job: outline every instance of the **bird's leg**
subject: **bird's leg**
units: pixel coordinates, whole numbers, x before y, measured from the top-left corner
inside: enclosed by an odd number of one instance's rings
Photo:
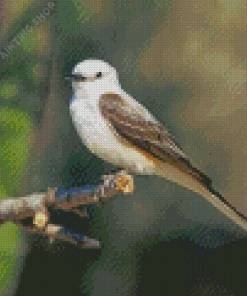
[[[116,190],[122,193],[126,194],[133,193],[134,188],[133,177],[134,176],[131,176],[128,169],[119,168],[119,166],[117,169],[113,169],[109,174],[102,176],[104,181],[104,184],[108,184],[112,183],[112,180],[115,184]]]

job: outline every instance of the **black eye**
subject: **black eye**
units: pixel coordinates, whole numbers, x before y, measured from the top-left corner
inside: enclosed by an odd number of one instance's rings
[[[96,75],[96,77],[102,77],[102,72],[98,72]]]

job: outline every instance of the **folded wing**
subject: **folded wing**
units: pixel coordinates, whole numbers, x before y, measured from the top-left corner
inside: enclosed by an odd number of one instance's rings
[[[138,105],[133,105],[119,95],[111,93],[107,93],[100,96],[99,105],[102,114],[111,124],[119,135],[124,138],[132,144],[150,154],[161,161],[172,165],[182,171],[190,174],[194,178],[207,187],[211,185],[211,180],[202,172],[192,165],[189,159],[182,150],[174,137],[159,123],[155,120],[149,120],[150,116],[145,116],[145,112],[142,107],[138,108]]]

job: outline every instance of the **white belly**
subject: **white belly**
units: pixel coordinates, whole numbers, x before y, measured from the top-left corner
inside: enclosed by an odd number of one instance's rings
[[[85,145],[95,154],[104,160],[120,167],[126,168],[136,172],[148,174],[154,174],[154,164],[141,154],[132,148],[129,148],[119,141],[109,123],[105,120],[101,114],[97,103],[94,104],[94,100],[82,99],[73,102],[70,107],[72,119],[79,135]]]

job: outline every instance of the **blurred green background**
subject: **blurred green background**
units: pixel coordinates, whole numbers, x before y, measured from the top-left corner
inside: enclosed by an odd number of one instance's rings
[[[247,77],[246,68],[246,2],[241,0],[190,0],[186,1],[174,0],[103,0],[71,0],[49,1],[25,0],[2,0],[0,5],[0,67],[1,71],[0,90],[0,198],[22,196],[31,192],[44,190],[49,186],[71,187],[96,182],[104,171],[108,171],[110,167],[92,154],[82,145],[73,127],[69,116],[70,84],[64,81],[64,75],[69,72],[76,63],[91,56],[108,61],[118,70],[121,83],[124,89],[148,108],[177,138],[188,156],[213,179],[213,184],[238,210],[247,216],[247,178],[246,169],[247,165],[246,144],[247,133],[246,94]],[[0,228],[0,272],[1,276],[0,289],[7,295],[18,285],[13,280],[21,269],[21,262],[15,258],[22,258],[27,251],[27,247],[18,229],[11,223],[7,223]],[[139,204],[134,211],[140,213]],[[10,287],[10,279],[14,284]]]

